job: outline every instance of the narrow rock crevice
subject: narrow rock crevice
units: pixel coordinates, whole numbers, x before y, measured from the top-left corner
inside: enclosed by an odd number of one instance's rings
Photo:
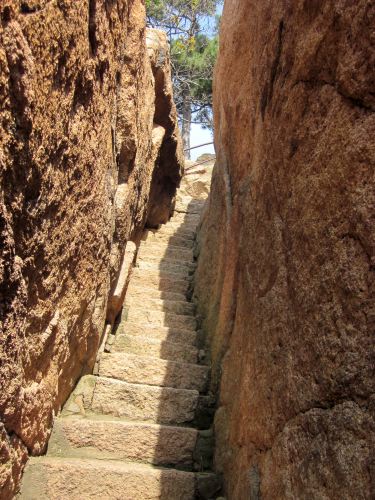
[[[215,400],[208,391],[209,369],[202,351],[198,347],[197,321],[194,304],[186,297],[194,275],[195,265],[193,247],[196,229],[205,200],[185,198],[177,203],[176,212],[169,222],[157,230],[146,230],[142,237],[126,294],[125,303],[113,334],[109,333],[105,346],[100,352],[95,376],[89,375],[82,377],[54,424],[46,456],[30,459],[25,470],[20,498],[47,497],[54,495],[61,499],[66,498],[66,480],[69,476],[69,498],[77,498],[84,494],[92,498],[107,483],[106,496],[116,498],[124,494],[128,498],[175,498],[181,500],[218,498],[221,490],[221,477],[211,472],[214,446],[214,437],[212,428]],[[53,484],[53,494],[48,484]]]

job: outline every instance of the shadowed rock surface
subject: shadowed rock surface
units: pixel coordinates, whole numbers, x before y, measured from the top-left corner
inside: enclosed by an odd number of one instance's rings
[[[163,222],[170,216],[182,171],[182,156],[170,83],[169,50],[165,34],[154,35],[152,54],[147,54],[144,6],[141,1],[99,1],[95,0],[31,1],[4,0],[0,7],[0,183],[0,245],[1,249],[0,284],[0,420],[1,441],[0,476],[1,498],[11,498],[28,454],[37,455],[45,450],[54,415],[66,399],[80,376],[92,370],[106,319],[112,324],[120,309],[135,250],[128,242],[138,242],[149,213],[154,223]],[[162,186],[154,186],[156,178],[168,179]],[[160,210],[153,194],[154,190],[162,201]],[[158,117],[166,115],[165,123]]]
[[[375,211],[374,172],[375,158],[374,41],[375,7],[373,2],[321,1],[265,2],[226,0],[222,21],[219,59],[215,79],[215,140],[218,159],[214,170],[209,203],[199,235],[199,255],[195,291],[211,349],[213,365],[212,390],[220,390],[219,408],[216,414],[216,468],[224,473],[226,493],[229,499],[373,498],[375,468],[374,374],[375,288],[374,279]]]

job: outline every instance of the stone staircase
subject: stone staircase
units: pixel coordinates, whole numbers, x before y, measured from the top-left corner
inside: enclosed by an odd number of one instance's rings
[[[120,321],[114,334],[110,334],[97,367],[97,375],[83,376],[61,413],[55,421],[46,456],[30,459],[24,475],[20,498],[30,500],[55,499],[184,500],[217,498],[220,490],[220,478],[209,471],[211,466],[213,439],[210,428],[213,411],[212,399],[207,392],[209,372],[201,346],[194,306],[189,300],[195,266],[193,252],[195,234],[203,201],[185,198],[177,204],[174,217],[158,231],[146,231],[138,251],[137,264],[133,271]]]

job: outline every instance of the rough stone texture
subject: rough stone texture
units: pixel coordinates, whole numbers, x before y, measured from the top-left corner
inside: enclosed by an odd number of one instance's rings
[[[374,34],[375,5],[368,1],[298,0],[294,2],[239,0],[226,0],[222,19],[220,51],[215,80],[215,137],[217,157],[209,203],[199,237],[200,254],[196,290],[212,353],[213,368],[212,387],[215,391],[220,383],[219,410],[216,415],[216,468],[224,472],[227,498],[369,499],[374,497],[374,370],[375,290],[374,286],[375,198]],[[223,360],[221,382],[219,366]]]
[[[81,378],[78,384],[64,406],[62,416],[80,415],[85,416],[93,414],[92,413],[124,418],[131,420],[141,420],[145,422],[168,424],[179,424],[193,420],[194,414],[198,401],[199,393],[195,390],[178,389],[169,387],[157,387],[148,385],[128,383],[115,379],[88,375]]]
[[[178,362],[152,357],[146,352],[140,354],[118,353],[114,352],[110,354],[104,354],[101,356],[100,363],[99,375],[119,379],[127,382],[178,388],[193,389],[200,391],[204,390],[207,384],[208,378],[208,367],[190,363],[183,362],[179,360]],[[179,358],[175,355],[174,359]]]
[[[156,258],[156,256],[160,257],[180,259],[193,260],[193,253],[192,249],[188,249],[183,247],[173,246],[173,243],[167,243],[163,245],[159,241],[159,244],[152,244],[151,242],[147,242],[147,247],[146,243],[142,242],[139,250],[138,255],[152,257]]]
[[[165,326],[195,330],[196,326],[196,321],[195,317],[180,314],[176,314],[169,312],[155,310],[155,311],[144,308],[138,308],[133,306],[129,308],[128,317],[130,321],[142,322],[142,324],[148,324],[157,326]]]
[[[182,165],[169,78],[169,57],[165,37],[161,34],[153,44],[152,64],[147,53],[144,8],[140,0],[101,1],[97,0],[26,1],[4,0],[0,7],[0,245],[1,249],[0,278],[0,416],[2,424],[0,488],[8,497],[16,484],[26,447],[31,454],[41,453],[45,447],[53,416],[67,397],[78,377],[92,368],[96,350],[103,332],[108,298],[115,291],[128,240],[138,241],[150,209],[154,223],[164,221],[166,211],[172,210],[174,194],[181,175]],[[169,182],[163,192],[159,181],[168,176]],[[162,210],[158,211],[155,191],[162,201]]]
[[[122,352],[126,352],[154,357],[160,357],[161,359],[170,360],[180,359],[185,362],[190,363],[196,363],[198,358],[198,349],[194,346],[183,343],[170,342],[169,339],[166,341],[162,341],[154,338],[152,339],[145,337],[129,335],[119,335],[112,350]]]
[[[198,398],[198,392],[194,390],[176,389],[167,387],[165,388],[134,384],[98,377],[96,383],[92,400],[90,407],[94,412],[126,418],[133,420],[140,420],[165,424],[177,424],[192,421]]]
[[[12,498],[15,489],[21,477],[22,470],[27,458],[27,449],[19,438],[15,434],[8,435],[8,434],[3,424],[0,424],[0,483],[2,487],[0,494],[0,498],[5,499]]]
[[[177,314],[187,315],[194,316],[195,307],[194,305],[185,301],[181,300],[172,300],[162,299],[150,298],[148,302],[149,307],[150,307],[154,310],[171,312]],[[139,308],[144,306],[144,297],[134,296],[127,294],[126,304]]]
[[[100,500],[108,497],[109,491],[111,500],[132,500],[136,499],[149,500],[169,499],[174,500],[190,500],[194,498],[195,488],[195,478],[193,473],[169,469],[155,469],[150,466],[124,463],[113,461],[92,460],[57,458],[44,458],[32,459],[24,478],[20,498],[26,500],[74,500],[89,499]]]
[[[133,283],[129,285],[127,292],[127,297],[134,299],[138,298],[140,299],[145,297],[146,295],[152,299],[164,299],[172,301],[181,301],[186,300],[186,296],[182,293],[170,292],[164,292],[154,288],[138,286]]]
[[[145,232],[143,238],[147,241],[151,241],[156,244],[163,242],[167,244],[174,245],[182,246],[188,248],[192,248],[194,242],[193,237],[185,233],[186,234],[171,235],[169,231],[164,231],[155,232],[150,230],[150,231]]]
[[[124,302],[125,295],[128,285],[137,250],[137,246],[133,242],[129,241],[127,243],[116,286],[108,301],[106,318],[110,325],[114,324],[116,318],[120,312]]]
[[[160,309],[193,311],[191,298],[183,297],[177,301],[163,298],[149,299],[149,291],[163,293],[151,279],[143,289],[143,302],[138,291],[133,295],[134,288],[127,289],[127,301],[132,296],[137,304],[143,306],[136,309],[133,304],[125,306],[105,344],[99,354],[95,372],[99,376],[87,375],[81,378],[54,424],[46,457],[39,460],[30,460],[26,467],[21,489],[21,498],[96,498],[157,499],[174,500],[199,498],[212,499],[214,490],[221,487],[220,478],[210,473],[203,478],[200,472],[178,474],[178,468],[187,471],[211,471],[213,449],[212,414],[212,397],[206,394],[210,367],[198,365],[198,349],[193,345],[199,336],[195,331],[148,325],[144,321],[146,311],[158,315]],[[161,470],[154,468],[138,468],[139,463],[169,468]],[[129,308],[137,311],[133,322],[129,322]],[[186,254],[175,256],[177,260],[186,261]],[[163,318],[168,321],[178,315],[172,314]],[[159,263],[165,259],[159,251],[158,256]],[[130,284],[138,278],[132,274]],[[145,254],[153,256],[145,247]],[[197,428],[186,427],[187,422]],[[195,258],[190,250],[190,261]]]
[[[147,50],[151,61],[156,90],[155,112],[154,121],[165,129],[166,137],[160,150],[160,164],[163,168],[155,168],[153,174],[147,218],[148,227],[156,227],[161,223],[166,223],[169,219],[173,212],[174,204],[171,204],[171,199],[176,195],[176,185],[180,185],[181,171],[176,170],[176,158],[179,165],[184,165],[183,152],[180,144],[176,110],[173,101],[173,92],[171,79],[167,38],[166,33],[153,29],[147,29]]]
[[[181,276],[170,273],[164,271],[144,270],[137,268],[133,269],[133,283],[135,283],[139,286],[150,286],[158,288],[162,291],[175,293],[186,293],[189,287],[189,283],[188,280],[181,278]]]
[[[191,197],[197,200],[206,200],[209,194],[212,174],[215,161],[214,158],[210,161],[209,161],[208,155],[202,155],[195,162],[186,160],[185,165],[185,174],[181,182],[176,201],[176,210],[179,211],[180,207],[179,202],[184,200],[184,198]],[[206,163],[199,165],[196,165],[202,161]]]
[[[152,259],[146,258],[141,257],[137,263],[137,267],[140,269],[156,271],[158,270],[162,271],[166,271],[183,277],[188,276],[195,270],[195,264],[191,262],[182,262],[184,261],[177,262],[172,259],[163,259],[161,262],[156,259]]]
[[[193,316],[195,311],[195,306],[185,300],[174,300],[150,298],[149,305],[155,310],[171,312],[176,314]],[[144,306],[144,297],[142,303],[141,299],[137,296],[128,296],[126,302],[130,306],[140,307]]]
[[[195,345],[197,341],[197,335],[195,331],[176,328],[140,324],[131,322],[127,322],[123,330],[127,335],[138,336],[158,339],[161,341],[167,341],[181,343],[185,343],[191,345]]]
[[[65,456],[87,458],[98,458],[102,460],[119,460],[141,462],[157,465],[171,465],[183,467],[191,466],[198,432],[196,429],[140,423],[103,420],[84,419],[76,418],[62,418],[56,419],[48,447],[48,454],[55,456]]]
[[[188,239],[194,239],[195,235],[195,230],[187,229],[184,227],[180,227],[174,228],[170,226],[163,226],[158,235],[161,237],[165,235],[169,235],[175,237],[182,237]]]

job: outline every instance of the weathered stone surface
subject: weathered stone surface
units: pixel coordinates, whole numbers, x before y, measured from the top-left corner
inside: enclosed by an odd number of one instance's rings
[[[78,415],[85,416],[90,415],[94,412],[99,414],[125,418],[131,420],[141,420],[145,422],[168,424],[178,424],[191,421],[198,403],[199,393],[195,390],[179,389],[167,387],[156,387],[149,385],[135,384],[103,377],[90,376],[81,377],[77,386],[69,398],[63,409],[62,416],[69,416]]]
[[[187,292],[190,284],[189,280],[173,273],[165,271],[156,270],[143,270],[136,267],[133,271],[133,283],[137,284],[137,286],[142,286],[153,287],[161,291],[183,293]]]
[[[1,486],[0,497],[5,500],[12,498],[14,492],[21,477],[22,470],[28,456],[27,449],[19,438],[13,434],[9,436],[2,423],[0,423],[0,482]]]
[[[375,135],[374,94],[374,3],[363,0],[355,2],[324,0],[287,2],[242,0],[226,0],[222,22],[219,59],[215,79],[215,138],[217,153],[210,198],[199,239],[200,252],[196,292],[212,352],[214,371],[212,389],[218,389],[221,362],[220,408],[216,418],[216,465],[224,473],[227,498],[249,498],[250,492],[262,499],[287,498],[372,498],[374,489],[373,459],[368,458],[374,442],[374,409],[371,397],[375,388],[373,338],[375,326],[374,252],[375,242],[374,139]]]
[[[210,473],[199,473],[196,478],[197,484],[196,488],[197,494],[197,498],[204,500],[209,500],[216,497],[220,492],[222,485],[222,481],[221,476]]]
[[[289,421],[275,441],[271,451],[264,459],[262,489],[266,498],[337,498],[337,491],[342,499],[371,499],[374,494],[375,465],[374,460],[375,438],[375,427],[373,415],[373,409],[369,411],[351,400],[330,408],[313,408]],[[277,466],[288,462],[288,475],[285,477],[285,466]]]
[[[133,420],[142,420],[146,422],[150,422],[166,424],[179,424],[192,421],[194,416],[194,412],[198,401],[198,392],[194,390],[156,387],[146,385],[132,384],[115,380],[97,377],[94,393],[90,407],[93,412],[122,417]]]
[[[116,286],[108,301],[106,317],[110,324],[112,325],[120,311],[124,302],[125,295],[129,281],[132,268],[134,262],[137,248],[134,242],[128,241],[126,245],[124,256]]]
[[[105,344],[99,352],[94,375],[87,375],[82,377],[66,403],[60,416],[55,419],[46,459],[28,462],[24,478],[21,498],[60,498],[69,493],[69,498],[96,498],[97,493],[106,498],[157,498],[162,499],[205,498],[214,491],[210,480],[203,485],[199,474],[191,473],[181,476],[169,468],[199,471],[211,469],[213,437],[212,432],[188,428],[186,424],[206,429],[212,425],[213,397],[204,395],[208,387],[209,367],[197,364],[198,358],[203,356],[196,346],[197,337],[194,305],[181,293],[160,291],[153,282],[146,288],[133,283],[139,278],[132,273],[129,286],[120,283],[118,297],[127,289],[126,303],[114,326],[108,325],[106,331],[111,331]],[[145,468],[145,474],[140,474],[139,463],[168,467],[166,481],[157,469]],[[193,251],[182,248],[183,255],[173,255],[186,262],[194,260]],[[147,320],[151,316],[158,322],[181,325],[173,328],[154,325]],[[160,251],[152,261],[159,264],[165,260]],[[169,266],[175,265],[176,259],[167,259]],[[145,253],[154,257],[153,252],[149,253],[145,243]]]
[[[31,459],[30,463],[23,480],[20,498],[26,500],[74,500],[91,499],[100,500],[104,498],[109,498],[115,500],[132,500],[136,499],[149,500],[169,499],[174,500],[190,500],[194,498],[195,488],[195,477],[193,473],[186,472],[173,469],[157,469],[146,465],[128,464],[114,461],[90,460],[67,458],[44,457]]]
[[[171,342],[168,338],[165,342],[158,339],[129,335],[118,335],[112,350],[115,352],[127,352],[140,355],[144,355],[154,357],[158,357],[162,359],[169,360],[179,359],[187,363],[197,363],[198,359],[198,350],[195,346],[183,343]]]
[[[164,271],[185,277],[187,277],[193,273],[196,267],[194,263],[187,261],[180,261],[166,258],[161,260],[155,259],[151,259],[147,257],[141,257],[137,262],[137,267],[140,269],[155,271],[159,270]]]
[[[195,226],[199,223],[200,219],[200,213],[190,213],[178,212],[176,211],[173,215],[170,220],[170,222],[182,222],[186,224],[191,224]]]
[[[194,453],[194,459],[196,470],[200,471],[209,469],[212,467],[212,463],[214,448],[214,438],[213,429],[199,431],[195,448]]]
[[[120,353],[102,354],[100,361],[99,375],[119,379],[131,383],[135,383],[177,388],[192,389],[200,391],[204,390],[208,381],[208,367],[190,363],[182,362],[181,358],[176,356],[172,359],[178,359],[179,361],[160,359],[154,357],[150,357],[145,349],[141,354],[132,354],[128,352]]]
[[[146,286],[137,286],[137,284],[132,282],[129,286],[127,290],[127,299],[132,299],[140,298],[149,297],[153,299],[162,299],[174,301],[182,301],[186,300],[186,295],[182,293],[174,292],[164,292],[155,288],[150,288]]]
[[[186,228],[182,225],[181,224],[172,226],[173,225],[167,224],[169,225],[162,226],[162,227],[158,232],[158,236],[160,237],[164,235],[166,235],[183,238],[190,239],[194,239],[195,237],[195,227],[194,229]]]
[[[180,182],[184,160],[179,135],[176,110],[173,99],[173,91],[170,70],[168,41],[166,33],[152,29],[147,29],[147,49],[151,62],[155,85],[155,92],[156,96],[154,121],[166,129],[166,137],[160,150],[160,163],[164,168],[154,168],[147,217],[147,223],[149,227],[156,227],[161,223],[166,223],[172,214],[174,205],[171,201],[176,193],[176,187]],[[180,170],[176,171],[176,161],[181,166]]]
[[[214,159],[207,162],[203,154],[196,162],[186,161],[185,166],[185,174],[181,182],[180,187],[176,201],[175,210],[178,212],[200,213],[202,205],[209,195],[212,174],[214,163]],[[201,161],[206,161],[204,164],[193,166]]]
[[[169,241],[164,243],[154,244],[150,241],[146,242],[142,242],[139,249],[138,256],[149,256],[170,258],[179,259],[184,259],[188,260],[193,261],[193,253],[192,249],[175,246]]]
[[[81,378],[71,394],[70,395],[68,400],[65,404],[62,411],[62,415],[80,415],[85,416],[91,407],[94,391],[96,385],[97,377],[90,375],[86,375]]]
[[[195,311],[195,307],[194,304],[190,303],[185,299],[184,301],[180,300],[171,300],[151,298],[148,301],[148,306],[154,311],[163,311],[172,312],[176,314],[188,315],[193,316]],[[145,294],[143,297],[135,296],[136,297],[127,295],[126,304],[130,307],[134,306],[139,308],[144,307],[145,299]]]
[[[181,188],[182,192],[186,187],[186,193],[193,196],[200,197],[204,200],[208,197],[210,185],[212,174],[213,164],[209,172],[205,170],[199,172],[193,173],[188,172],[187,174],[190,182],[185,184],[181,183]],[[178,196],[180,197],[176,201],[176,210],[181,213],[189,211],[194,213],[194,208],[190,207],[182,206],[180,202],[182,196]]]
[[[142,322],[142,324],[148,324],[158,326],[165,326],[186,329],[195,329],[197,324],[195,317],[156,310],[155,311],[147,309],[143,306],[142,308],[133,306],[129,308],[128,317],[129,321],[133,321]]]
[[[185,467],[191,466],[193,454],[196,443],[198,431],[191,428],[166,426],[142,423],[80,418],[57,418],[48,445],[48,454],[53,456],[91,458],[97,458],[103,460],[121,460],[148,463],[156,465],[163,465]]]
[[[108,297],[114,296],[123,264],[126,242],[139,240],[149,210],[155,223],[164,222],[166,212],[170,213],[182,169],[182,158],[178,138],[175,108],[170,90],[168,46],[164,35],[156,35],[150,60],[147,54],[144,5],[140,0],[111,2],[65,0],[56,2],[5,0],[0,5],[0,230],[1,234],[0,295],[0,417],[7,435],[1,440],[7,463],[2,467],[0,488],[9,491],[16,486],[26,447],[33,454],[41,453],[45,448],[53,416],[67,397],[78,377],[93,367],[96,351],[104,330]],[[110,321],[119,309],[110,302]],[[160,211],[155,193],[160,197]]]
[[[195,231],[197,226],[197,222],[185,222],[182,220],[173,220],[173,217],[168,225],[168,228],[173,231],[173,230],[177,232],[176,233],[177,235],[180,230],[184,232],[191,231],[193,234]]]
[[[197,341],[197,333],[193,330],[187,330],[178,328],[150,325],[127,321],[119,332],[119,334],[124,333],[127,335],[138,336],[157,339],[161,341],[167,341],[195,345]]]
[[[190,248],[192,248],[194,243],[193,239],[195,235],[188,236],[190,235],[173,235],[168,232],[164,232],[161,230],[157,232],[149,230],[145,232],[143,236],[143,241],[151,241],[156,244],[158,244],[162,242],[176,246]]]

